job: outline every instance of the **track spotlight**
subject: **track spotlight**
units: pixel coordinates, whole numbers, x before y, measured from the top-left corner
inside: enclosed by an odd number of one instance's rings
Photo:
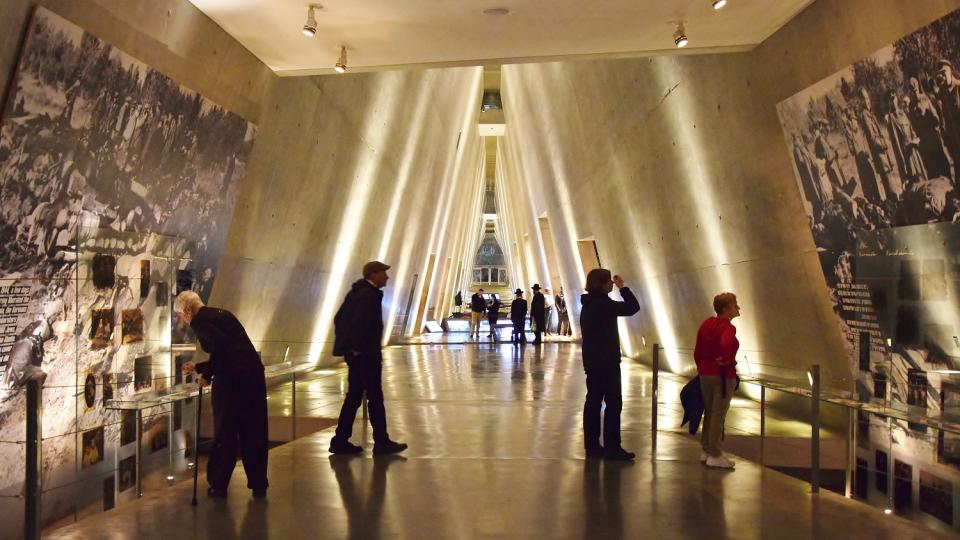
[[[345,73],[347,70],[347,52],[345,46],[341,46],[340,55],[338,60],[335,65],[334,70],[338,73]]]
[[[727,0],[713,0],[712,5],[714,10],[719,10],[726,6],[727,4]]]
[[[321,7],[316,4],[310,4],[308,7],[307,19],[302,29],[304,35],[308,37],[314,37],[317,31],[317,24],[315,16],[315,9]]]
[[[683,48],[687,46],[689,42],[682,23],[680,23],[677,28],[673,36],[676,47]]]

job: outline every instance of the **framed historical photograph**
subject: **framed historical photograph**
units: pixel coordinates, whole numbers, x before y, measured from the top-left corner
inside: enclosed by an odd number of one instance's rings
[[[151,356],[145,356],[134,359],[134,392],[152,389],[153,385],[153,361]]]
[[[871,367],[870,363],[871,343],[871,336],[869,332],[861,331],[858,335],[858,345],[859,369],[862,371],[870,371]]]
[[[118,478],[119,476],[118,487],[119,491],[123,492],[135,486],[136,482],[136,456],[131,456],[120,461],[118,465]]]
[[[111,475],[103,480],[103,511],[107,511],[113,509],[115,506],[115,502],[116,484],[114,475]]]
[[[145,443],[148,444],[151,452],[155,452],[168,447],[169,441],[169,427],[170,419],[168,415],[164,414],[158,414],[144,420],[143,435]]]
[[[164,307],[168,305],[170,300],[170,292],[169,285],[166,281],[157,282],[155,292],[155,302],[158,307]]]
[[[886,401],[887,397],[888,378],[886,372],[879,369],[873,373],[873,381],[874,385],[873,390],[873,394],[874,398]]]
[[[868,413],[858,410],[857,413],[857,429],[856,438],[858,447],[868,450],[870,449],[870,418]]]
[[[92,311],[91,326],[89,337],[91,350],[100,350],[108,347],[112,342],[114,323],[114,312],[112,308],[106,309],[95,309]]]
[[[194,280],[194,273],[192,269],[181,269],[177,270],[176,293],[178,295],[182,292],[194,289],[193,288]]]
[[[899,460],[894,460],[894,505],[896,510],[900,511],[910,508],[912,504],[912,491],[913,467],[910,465]]]
[[[927,375],[924,370],[915,368],[909,368],[908,374],[907,405],[927,409],[928,382]]]
[[[114,378],[113,373],[106,373],[101,376],[102,384],[102,398],[104,406],[106,406],[107,402],[113,399],[114,395]]]
[[[183,406],[183,401],[177,401],[173,403],[173,430],[178,431],[182,428]]]
[[[116,260],[114,256],[103,254],[95,254],[92,261],[92,277],[95,288],[100,289],[105,289],[114,287],[115,281]]]
[[[126,309],[122,310],[122,342],[125,344],[134,343],[143,341],[144,330],[143,313],[138,307],[133,309]]]
[[[104,457],[104,429],[101,425],[100,427],[82,433],[82,449],[81,460],[82,468],[87,468],[103,461]]]
[[[97,383],[95,375],[91,373],[88,373],[85,378],[83,395],[85,404],[88,409],[94,407],[96,402],[96,395]]]
[[[953,484],[948,481],[921,469],[919,473],[919,509],[953,526]]]
[[[140,261],[140,298],[148,298],[151,282],[150,278],[151,272],[151,261],[147,259]]]
[[[960,471],[960,434],[939,430],[937,441],[937,459],[938,463],[950,466]],[[944,382],[941,387],[940,400],[941,411],[945,415],[955,415],[960,413],[960,385]]]
[[[193,360],[193,353],[179,353],[175,358],[175,372],[174,376],[175,384],[192,383],[194,382],[194,377],[193,373],[183,373],[183,365]]]
[[[137,418],[136,411],[130,410],[121,410],[120,413],[121,422],[120,431],[120,444],[121,446],[136,442],[136,420]]]
[[[856,460],[855,476],[854,481],[854,492],[855,496],[861,499],[867,499],[868,489],[869,468],[867,460],[859,457]]]
[[[889,467],[888,456],[886,452],[881,450],[875,450],[875,483],[877,490],[884,494],[888,494],[888,469]]]

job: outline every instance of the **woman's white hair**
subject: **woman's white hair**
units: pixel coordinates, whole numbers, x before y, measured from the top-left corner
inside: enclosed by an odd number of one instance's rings
[[[187,290],[180,293],[176,298],[174,304],[174,311],[177,313],[184,313],[188,312],[193,313],[205,305],[197,293],[191,290]]]

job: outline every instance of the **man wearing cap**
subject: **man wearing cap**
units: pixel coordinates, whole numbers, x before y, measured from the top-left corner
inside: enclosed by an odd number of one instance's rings
[[[348,367],[348,389],[341,410],[335,436],[331,440],[329,451],[335,454],[356,454],[362,452],[362,447],[349,443],[356,414],[365,392],[368,400],[370,422],[373,430],[374,444],[374,454],[390,454],[400,452],[407,448],[406,444],[390,440],[387,430],[381,377],[382,367],[382,355],[381,344],[383,332],[381,305],[383,294],[381,290],[387,283],[389,266],[379,261],[371,261],[363,266],[363,277],[354,283],[334,319],[335,329],[334,355],[344,357]]]
[[[535,337],[532,344],[537,345],[541,344],[542,340],[542,334],[545,328],[546,316],[545,299],[544,295],[540,292],[541,287],[536,282],[532,287],[534,294],[531,303],[531,321]]]
[[[513,327],[513,332],[511,342],[518,345],[526,343],[525,326],[527,311],[527,303],[523,298],[523,291],[519,288],[515,290],[515,299],[512,301],[510,314]]]

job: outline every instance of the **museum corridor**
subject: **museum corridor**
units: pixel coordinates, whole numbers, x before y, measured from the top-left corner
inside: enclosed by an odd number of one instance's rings
[[[679,421],[675,387],[665,384],[657,460],[650,461],[650,371],[633,362],[623,362],[624,414],[624,446],[639,453],[633,464],[583,458],[580,414],[584,392],[579,350],[577,345],[549,344],[541,348],[480,345],[436,345],[387,348],[383,382],[392,437],[410,443],[409,451],[393,457],[371,457],[370,431],[356,426],[354,441],[367,447],[360,457],[331,456],[327,451],[332,428],[278,447],[270,451],[270,490],[266,501],[251,500],[241,468],[236,470],[227,501],[202,499],[196,510],[190,506],[190,481],[184,481],[171,488],[47,534],[49,539],[236,538],[466,539],[669,538],[749,539],[868,538],[907,540],[939,538],[939,533],[828,491],[812,498],[807,483],[740,459],[734,472],[707,469],[698,460],[699,444],[673,430]]]

